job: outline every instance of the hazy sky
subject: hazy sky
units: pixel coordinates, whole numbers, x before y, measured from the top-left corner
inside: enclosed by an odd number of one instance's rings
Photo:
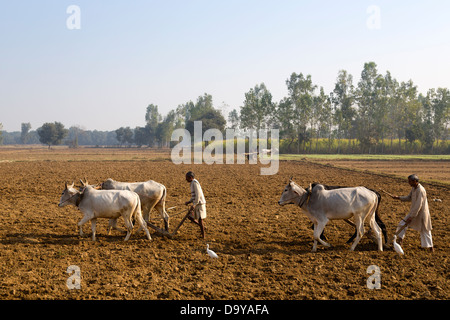
[[[388,69],[398,81],[413,80],[423,94],[430,88],[450,87],[450,1],[417,0],[373,1],[231,0],[164,1],[60,0],[0,0],[0,121],[6,131],[20,131],[22,122],[30,122],[33,131],[46,122],[60,121],[67,127],[78,125],[87,130],[114,130],[122,126],[144,126],[146,106],[151,103],[156,104],[163,115],[182,104],[206,93],[211,94],[216,108],[223,108],[226,113],[243,105],[244,94],[257,84],[264,82],[277,102],[287,95],[285,80],[294,72],[312,75],[314,84],[324,87],[326,93],[332,91],[339,70],[344,69],[352,74],[356,85],[365,62],[374,61],[383,75]],[[80,8],[79,19],[66,9],[74,4]],[[76,27],[78,21],[80,29],[68,29],[67,20]]]

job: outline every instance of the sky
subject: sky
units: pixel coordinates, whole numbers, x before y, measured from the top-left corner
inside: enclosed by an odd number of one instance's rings
[[[173,109],[206,93],[212,95],[214,106],[225,114],[242,106],[247,91],[264,82],[276,103],[287,95],[286,79],[293,73],[311,74],[313,83],[331,93],[339,70],[346,70],[352,75],[356,86],[365,62],[374,61],[383,75],[388,71],[399,81],[413,80],[423,94],[431,88],[450,87],[450,1],[440,0],[353,1],[297,0],[164,0],[157,1],[81,0],[0,0],[0,121],[5,131],[21,131],[21,123],[31,123],[33,131],[46,122],[60,121],[65,127],[78,126],[86,130],[110,131],[122,127],[144,126],[146,107],[155,103],[163,116]],[[73,12],[71,5],[79,9]]]

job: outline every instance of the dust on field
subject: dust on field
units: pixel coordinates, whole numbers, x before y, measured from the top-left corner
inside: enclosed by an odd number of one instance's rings
[[[316,181],[332,185],[363,185],[377,190],[382,189],[404,196],[411,190],[405,179],[376,176],[366,172],[356,172],[300,161],[281,161],[278,174],[271,176],[260,176],[260,165],[175,165],[167,160],[152,161],[145,154],[138,159],[114,160],[79,160],[81,156],[74,155],[75,160],[68,160],[70,151],[61,158],[0,163],[0,299],[311,299],[449,299],[449,217],[446,202],[449,198],[449,190],[445,186],[424,184],[427,191],[432,219],[435,250],[432,254],[421,249],[419,235],[415,230],[408,231],[404,243],[405,256],[398,256],[389,244],[383,252],[376,251],[376,244],[365,236],[353,253],[345,242],[353,233],[353,229],[342,221],[330,221],[325,230],[332,248],[320,246],[317,253],[312,253],[312,225],[299,208],[292,205],[280,207],[277,203],[290,175],[300,185],[305,187]],[[141,181],[152,179],[164,184],[169,192],[166,207],[176,206],[190,198],[189,187],[183,175],[190,170],[194,171],[203,188],[207,200],[206,239],[201,239],[198,227],[187,221],[173,239],[162,238],[150,230],[153,240],[148,242],[143,234],[134,232],[128,242],[123,241],[125,235],[114,230],[110,236],[106,234],[107,220],[97,221],[97,242],[79,236],[76,225],[83,215],[73,206],[57,207],[65,183],[87,177],[90,183],[101,182],[108,178],[125,181]],[[383,196],[379,212],[391,236],[400,220],[409,210],[409,205]],[[367,267],[377,265],[381,271],[381,289],[367,289]],[[69,289],[65,283],[71,275],[66,272],[70,265],[79,266],[81,274],[81,289]],[[169,211],[171,231],[184,215],[174,215],[182,206]],[[219,255],[219,259],[211,259],[206,253],[206,243]],[[154,224],[162,227],[163,223],[157,212],[153,210],[151,217]],[[84,231],[90,236],[90,226],[85,225]],[[444,202],[430,201],[437,198]]]

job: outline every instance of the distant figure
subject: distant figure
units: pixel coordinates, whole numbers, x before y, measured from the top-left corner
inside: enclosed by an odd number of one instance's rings
[[[193,214],[187,217],[193,222],[200,226],[201,234],[202,238],[205,238],[205,229],[206,229],[204,220],[207,216],[206,209],[206,201],[201,187],[199,182],[194,177],[194,172],[190,171],[186,173],[186,181],[190,183],[191,197],[189,201],[185,202],[186,205],[192,203],[190,210]]]
[[[431,231],[432,229],[431,218],[429,210],[426,191],[424,187],[419,183],[419,179],[417,175],[413,174],[408,177],[408,182],[412,189],[408,196],[392,196],[393,199],[397,199],[403,201],[411,201],[411,206],[409,214],[405,218],[401,220],[397,228],[397,231],[406,224],[409,227],[420,232],[421,241],[421,245],[423,248],[427,248],[432,252],[434,251]],[[401,245],[407,229],[407,226],[398,234],[399,244]]]

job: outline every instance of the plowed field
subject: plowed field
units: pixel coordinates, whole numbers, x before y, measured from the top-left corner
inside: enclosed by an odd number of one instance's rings
[[[0,200],[0,299],[296,299],[450,299],[449,263],[450,243],[448,202],[450,193],[448,187],[423,183],[427,191],[433,226],[434,253],[422,250],[418,232],[409,230],[403,245],[405,256],[398,256],[388,244],[383,252],[378,252],[373,241],[365,236],[353,253],[346,242],[354,230],[342,221],[331,221],[324,230],[332,248],[320,246],[317,253],[311,253],[312,243],[311,223],[301,210],[293,205],[280,207],[277,202],[291,174],[299,185],[306,187],[313,181],[333,185],[362,185],[378,190],[382,188],[395,194],[406,195],[411,190],[405,178],[385,177],[361,171],[356,172],[304,161],[281,161],[278,173],[272,176],[260,176],[260,165],[175,165],[169,159],[139,150],[131,154],[118,151],[38,151],[2,150],[0,154]],[[201,239],[198,227],[188,221],[180,228],[178,235],[171,239],[160,236],[150,229],[153,241],[146,240],[143,233],[134,232],[128,242],[123,241],[125,235],[115,231],[106,235],[107,220],[97,221],[97,241],[78,236],[77,223],[83,215],[73,206],[57,207],[64,184],[86,177],[92,184],[111,178],[121,181],[143,181],[151,179],[164,184],[168,191],[166,208],[179,205],[190,198],[189,186],[183,175],[190,170],[194,171],[205,192],[208,213],[206,239]],[[379,213],[391,236],[400,220],[409,210],[409,203],[395,201],[383,195]],[[66,271],[71,264],[80,267],[81,289],[69,289],[66,283],[71,275]],[[369,289],[367,267],[374,265],[380,268],[381,289]],[[185,207],[180,206],[169,211],[171,231],[179,222],[184,214],[174,215]],[[214,260],[206,255],[206,243],[220,256]],[[151,215],[152,223],[162,227],[162,220],[154,210]],[[86,224],[83,230],[90,236],[90,225]],[[407,162],[411,169],[414,174],[414,163]]]

